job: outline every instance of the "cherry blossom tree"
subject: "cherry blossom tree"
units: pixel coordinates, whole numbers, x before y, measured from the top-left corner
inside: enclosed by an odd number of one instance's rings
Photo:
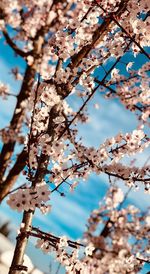
[[[122,258],[130,257],[133,272],[141,268],[141,261],[132,257],[132,245],[128,246],[127,241],[130,235],[136,238],[136,232],[132,227],[134,223],[142,221],[142,217],[136,216],[137,212],[130,207],[123,211],[116,209],[116,202],[112,199],[113,203],[109,205],[108,198],[101,209],[107,211],[108,225],[116,224],[116,228],[113,232],[109,230],[104,241],[104,254],[99,254],[95,248],[94,239],[91,234],[90,244],[85,249],[85,253],[91,257],[79,259],[76,249],[80,244],[67,239],[44,233],[40,229],[32,227],[32,221],[35,211],[39,208],[42,213],[46,213],[51,209],[50,200],[54,191],[63,196],[65,194],[60,190],[62,185],[69,186],[70,190],[74,190],[81,180],[86,180],[91,173],[102,174],[107,174],[109,178],[117,178],[123,180],[126,185],[134,188],[139,184],[144,185],[145,191],[149,193],[149,176],[150,168],[147,164],[142,167],[126,165],[123,160],[147,149],[150,144],[150,139],[145,128],[149,128],[150,107],[149,84],[149,31],[149,6],[146,0],[108,0],[62,0],[42,0],[34,1],[22,0],[10,1],[2,0],[0,10],[0,28],[7,44],[13,49],[15,53],[23,58],[26,63],[26,69],[23,77],[16,66],[12,71],[17,81],[23,79],[20,91],[16,98],[16,105],[12,118],[8,127],[1,130],[1,139],[3,143],[0,156],[0,201],[10,193],[7,202],[13,209],[24,213],[9,274],[21,273],[28,270],[22,263],[29,236],[37,236],[39,240],[37,245],[46,251],[54,248],[60,261],[69,267],[67,271],[71,273],[88,273],[90,267],[92,274],[94,260],[98,268],[97,258],[102,257],[105,261],[110,255],[110,262],[114,257],[115,264],[107,264],[103,271],[111,271],[116,263],[121,268]],[[136,115],[140,125],[131,132],[125,134],[119,133],[115,136],[104,141],[98,148],[85,146],[78,132],[78,124],[88,122],[89,116],[87,110],[88,102],[98,93],[109,99],[117,98],[122,105]],[[120,234],[119,230],[123,232],[122,241],[126,241],[125,252],[120,254],[122,250],[121,246],[114,252],[114,242]],[[0,94],[5,99],[13,96],[7,85],[0,83]],[[21,186],[16,189],[11,189],[22,171],[25,179]],[[125,214],[131,215],[132,219],[131,231],[127,232],[122,225],[126,223],[130,227],[128,219]],[[78,101],[80,106],[78,110],[74,110],[69,102],[69,98]],[[112,249],[107,250],[107,241],[108,237],[112,242]],[[118,216],[113,222],[113,214],[123,215],[121,222]],[[68,248],[76,248],[72,253],[68,253]],[[139,56],[143,57],[143,62],[139,64]],[[124,260],[124,271],[128,271],[126,265]],[[131,60],[126,62],[122,60],[124,57]],[[16,155],[16,146],[20,152]],[[94,106],[98,108],[98,101]],[[115,191],[111,190],[112,196]],[[146,231],[145,225],[142,230]]]

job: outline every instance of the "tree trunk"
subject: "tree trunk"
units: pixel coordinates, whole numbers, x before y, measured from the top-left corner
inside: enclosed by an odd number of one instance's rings
[[[10,123],[10,127],[9,128],[14,130],[21,126],[20,124],[22,119],[22,115],[23,111],[21,105],[23,101],[27,99],[30,93],[31,88],[34,80],[35,70],[32,66],[27,66],[24,77],[22,85],[21,90],[17,98],[17,102],[12,119]],[[3,145],[0,156],[0,184],[4,183],[3,182],[3,177],[7,168],[8,163],[13,153],[16,142],[17,141],[9,141],[9,142]],[[19,113],[15,110],[20,109],[22,110]]]
[[[24,225],[25,226],[20,229],[20,232],[17,238],[17,241],[15,249],[11,266],[9,272],[9,274],[20,274],[22,270],[27,271],[27,267],[23,265],[25,251],[28,240],[28,232],[30,232],[32,225],[32,223],[33,211],[29,211],[27,212],[25,211],[23,216],[22,225],[22,226]]]
[[[24,149],[19,155],[14,165],[7,176],[6,180],[1,184],[0,185],[0,204],[5,197],[6,197],[10,190],[12,188],[21,172],[23,169],[26,163],[27,155],[27,153]]]

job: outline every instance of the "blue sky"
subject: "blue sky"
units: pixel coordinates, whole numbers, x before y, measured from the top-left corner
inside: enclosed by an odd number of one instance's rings
[[[58,193],[53,193],[51,198],[52,208],[52,212],[47,217],[43,216],[38,210],[33,223],[45,230],[56,234],[57,235],[62,235],[66,234],[74,239],[80,238],[85,229],[85,225],[90,212],[92,210],[97,207],[99,202],[107,191],[108,185],[108,181],[106,175],[96,176],[92,174],[87,182],[81,182],[74,193],[70,193],[66,186],[65,191],[66,197],[60,197]],[[123,133],[132,131],[138,124],[137,120],[134,114],[126,110],[123,106],[119,104],[117,100],[105,100],[98,92],[88,106],[88,111],[90,114],[90,120],[88,124],[79,126],[79,132],[83,137],[85,144],[89,146],[97,146],[102,143],[107,138],[115,135],[121,130]],[[19,66],[22,72],[24,72],[25,64],[20,57],[16,58],[12,50],[4,44],[4,40],[0,39],[0,80],[10,85],[12,92],[17,93],[19,89],[21,82],[15,81],[10,73],[10,69],[15,66]],[[0,120],[0,128],[2,128],[9,124],[9,121],[15,105],[15,98],[11,97],[8,101],[0,100],[1,111]],[[21,215],[11,210],[6,203],[3,203],[0,208],[0,216],[3,221],[7,219],[11,220],[12,226],[15,230],[19,224],[21,219]],[[36,264],[44,270],[48,270],[49,258],[41,254],[38,250],[34,250],[32,244],[27,252]],[[148,204],[148,195],[143,193],[145,192],[141,189],[137,192],[132,191],[129,196],[129,200],[143,209],[145,209]],[[142,165],[148,157],[150,151],[146,150],[145,153],[139,154],[137,164]],[[76,108],[78,104],[75,102],[74,98],[69,97],[69,100],[73,108]],[[94,107],[94,104],[98,102],[100,107],[97,111]],[[42,256],[42,265],[37,263],[39,256]],[[124,190],[127,189],[122,182],[119,182]],[[22,183],[23,178],[21,176],[18,182]]]

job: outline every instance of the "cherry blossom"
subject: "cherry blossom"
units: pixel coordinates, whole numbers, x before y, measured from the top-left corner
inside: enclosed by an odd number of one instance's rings
[[[36,207],[39,207],[43,213],[49,212],[47,211],[51,209],[46,205],[42,203],[44,202],[44,203],[50,200],[49,199],[50,192],[47,185],[45,183],[41,183],[43,184],[36,185],[36,187],[20,189],[16,192],[12,194],[10,194],[9,199],[7,202],[12,208],[17,210],[20,211],[26,210],[27,211],[30,209],[35,210]],[[44,208],[45,206],[45,210]]]
[[[116,193],[120,193],[120,189],[112,187],[108,192],[105,198],[105,203],[100,203],[99,209],[94,210],[88,219],[88,223],[87,230],[85,233],[85,240],[92,245],[93,244],[95,248],[91,257],[89,256],[82,259],[88,264],[89,273],[106,273],[106,271],[109,273],[138,273],[141,268],[146,260],[149,264],[149,259],[146,254],[147,244],[145,241],[143,236],[147,237],[147,224],[145,220],[145,213],[140,212],[140,210],[130,205],[124,208],[123,203],[126,198],[118,200],[118,206],[114,209],[113,199],[115,199]],[[113,202],[107,203],[108,199]],[[147,215],[146,219],[150,217]],[[118,194],[118,198],[120,197]],[[132,241],[130,240],[132,237]]]

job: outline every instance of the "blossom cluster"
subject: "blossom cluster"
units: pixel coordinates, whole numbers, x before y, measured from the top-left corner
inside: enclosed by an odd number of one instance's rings
[[[2,98],[6,100],[8,95],[9,95],[10,87],[7,85],[1,82],[0,83],[0,96],[2,96]]]
[[[131,205],[124,207],[123,203],[127,197],[125,197],[122,191],[116,187],[112,187],[108,192],[103,202],[100,203],[100,207],[92,212],[88,220],[87,230],[84,237],[87,243],[92,243],[96,249],[92,257],[86,258],[84,260],[87,264],[90,269],[91,273],[100,273],[102,274],[107,272],[110,273],[137,273],[143,267],[144,261],[144,257],[149,263],[149,258],[147,250],[147,245],[150,240],[149,235],[147,238],[149,227],[149,217],[149,213],[142,212],[137,208]]]
[[[95,171],[98,175],[103,172],[111,176],[119,178],[125,181],[127,185],[135,185],[139,182],[144,183],[146,189],[148,192],[150,183],[149,176],[149,165],[142,168],[132,167],[128,167],[124,165],[119,162],[123,157],[133,155],[137,152],[141,152],[145,148],[149,146],[150,142],[148,138],[142,129],[138,129],[124,135],[120,133],[114,137],[106,140],[103,145],[101,145],[97,150],[93,147],[88,148],[78,142],[78,144],[72,134],[70,141],[74,146],[74,150],[71,149],[72,156],[69,152],[69,144],[66,146],[61,145],[61,141],[57,144],[58,150],[58,154],[54,144],[54,154],[50,154],[53,160],[53,166],[51,169],[51,175],[49,180],[57,186],[63,181],[65,182],[65,178],[72,180],[78,180],[78,178],[87,179],[91,172]],[[53,151],[53,144],[50,149],[50,151]],[[66,152],[69,156],[65,157]],[[77,157],[75,162],[74,157]]]
[[[55,255],[56,260],[63,266],[64,266],[66,271],[71,274],[77,273],[75,272],[77,271],[81,271],[79,272],[83,274],[85,273],[89,273],[85,262],[82,261],[80,257],[81,249],[83,254],[82,257],[87,257],[92,256],[92,254],[95,248],[94,247],[92,243],[91,243],[85,247],[79,243],[72,241],[71,241],[65,236],[60,237],[60,238],[55,236],[48,233],[45,234],[45,237],[43,232],[41,235],[39,233],[38,238],[36,243],[36,247],[39,248],[45,253],[53,252]],[[38,235],[30,234],[32,235],[36,236]]]
[[[150,112],[149,105],[149,77],[148,72],[150,67],[150,63],[148,62],[147,62],[143,64],[139,70],[134,70],[128,71],[129,76],[120,75],[120,73],[117,73],[117,78],[116,80],[113,76],[107,83],[107,88],[111,87],[113,89],[106,93],[106,97],[108,98],[115,97],[119,97],[120,100],[125,107],[133,112],[137,113],[139,117],[139,119],[145,122],[148,120]],[[130,61],[126,67],[127,69],[128,70],[128,67],[134,65]],[[115,89],[114,91],[114,87],[115,85]]]
[[[8,198],[7,203],[11,208],[20,212],[24,210],[26,211],[31,210],[35,211],[35,208],[39,208],[43,214],[49,212],[50,208],[51,208],[50,205],[46,205],[46,202],[49,201],[50,197],[49,199],[50,192],[47,185],[44,183],[40,183],[42,184],[36,184],[36,186],[35,187],[27,188],[20,189],[16,191],[16,192],[9,195],[9,200]]]

